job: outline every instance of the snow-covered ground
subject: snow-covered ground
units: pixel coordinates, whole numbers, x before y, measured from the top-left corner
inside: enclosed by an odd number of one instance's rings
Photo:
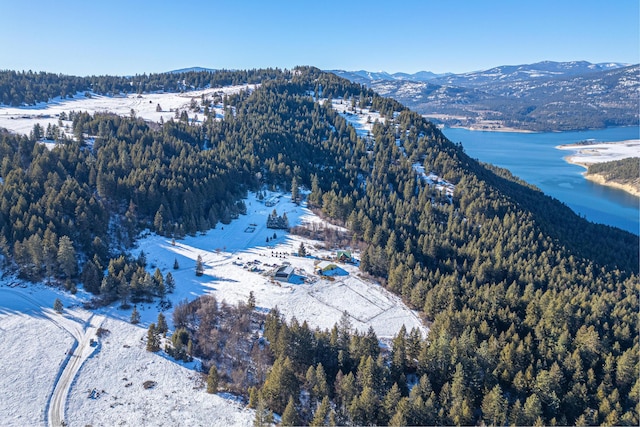
[[[250,425],[255,414],[228,395],[207,395],[196,362],[186,365],[174,361],[162,353],[150,353],[145,350],[146,328],[157,320],[158,303],[137,305],[142,320],[138,326],[129,324],[131,310],[117,309],[117,304],[91,312],[81,308],[81,302],[89,297],[81,290],[74,296],[41,284],[23,284],[14,277],[4,277],[0,282],[0,364],[4,367],[0,382],[5,397],[0,400],[1,424],[13,426],[56,424],[62,420],[71,425]],[[290,225],[312,222],[317,227],[329,226],[306,208],[292,203],[289,195],[267,195],[277,203],[269,208],[252,194],[245,202],[248,212],[227,225],[220,225],[206,233],[176,241],[152,234],[140,239],[132,255],[145,251],[150,273],[159,267],[163,273],[172,272],[176,282],[175,292],[167,296],[174,304],[208,293],[230,303],[247,300],[251,291],[255,293],[258,309],[266,310],[277,306],[286,317],[308,322],[312,327],[331,328],[347,310],[354,328],[365,332],[371,325],[381,339],[387,340],[394,336],[403,324],[408,330],[417,326],[425,336],[428,331],[415,312],[408,309],[400,299],[375,283],[359,278],[357,266],[340,263],[329,279],[314,274],[314,267],[321,257],[329,258],[336,253],[322,248],[323,243],[288,234],[285,230],[266,229],[266,217],[275,208],[279,214],[287,213]],[[295,269],[291,283],[274,281],[268,273],[286,261]],[[195,260],[200,254],[205,262],[205,275],[195,276]],[[54,299],[59,297],[66,308],[61,315],[52,310]],[[311,256],[302,258],[294,255],[302,242]],[[95,334],[98,326],[109,331],[99,339]],[[165,314],[171,329],[173,313],[169,309]],[[148,380],[156,384],[150,388],[143,387]],[[172,269],[175,259],[180,269]],[[98,346],[90,345],[93,338]]]
[[[247,300],[250,292],[254,292],[258,307],[269,309],[276,307],[288,318],[295,317],[301,322],[305,319],[312,327],[331,328],[345,311],[350,314],[353,327],[364,333],[372,325],[379,338],[392,338],[404,323],[407,330],[418,326],[426,336],[427,331],[417,314],[406,307],[399,298],[377,284],[360,278],[358,267],[350,264],[338,264],[345,274],[332,276],[332,280],[321,278],[314,272],[314,266],[323,258],[331,258],[336,253],[322,248],[322,243],[286,233],[285,231],[266,228],[266,218],[275,208],[279,215],[286,213],[291,225],[313,223],[328,227],[309,210],[292,202],[288,194],[280,196],[275,206],[267,207],[252,194],[245,202],[248,212],[227,225],[219,225],[203,235],[188,237],[173,244],[170,238],[152,235],[139,241],[138,248],[144,251],[150,265],[159,268],[165,276],[170,270],[176,281],[176,292],[170,298],[175,302],[206,293],[210,293],[230,303]],[[290,284],[273,280],[269,273],[286,262],[295,269],[295,277]],[[205,263],[204,276],[195,277],[195,263],[199,254]],[[295,255],[302,242],[311,256],[302,258]],[[180,267],[177,271],[172,269],[176,259]]]
[[[122,96],[106,96],[91,94],[91,98],[85,97],[84,93],[78,93],[72,98],[62,99],[58,97],[47,103],[40,103],[34,106],[16,107],[0,106],[0,127],[21,134],[29,134],[35,124],[39,123],[45,131],[48,124],[57,125],[60,113],[64,112],[68,115],[70,111],[85,111],[91,114],[98,112],[110,112],[124,116],[129,116],[132,109],[138,117],[155,122],[166,121],[174,117],[176,110],[188,110],[189,117],[193,118],[196,113],[189,110],[191,100],[195,99],[199,106],[203,95],[211,100],[216,93],[232,94],[244,90],[253,90],[256,85],[240,85],[178,93],[152,93],[139,95],[133,94]],[[222,106],[218,105],[215,110],[218,117],[222,114]],[[158,104],[163,111],[156,111]],[[201,113],[198,118],[203,119]]]
[[[339,113],[348,123],[354,127],[358,136],[365,139],[371,135],[371,132],[376,121],[383,123],[385,123],[385,118],[381,116],[379,112],[366,109],[356,108],[352,110],[350,101],[343,101],[339,99],[333,99],[330,106]],[[320,102],[324,102],[326,100],[321,99]]]
[[[42,289],[30,289],[18,287],[8,287],[20,282],[3,280],[0,289],[0,363],[2,367],[0,378],[0,387],[4,396],[0,399],[0,415],[3,425],[14,426],[43,425],[46,421],[46,412],[50,396],[57,379],[60,367],[66,359],[67,351],[72,347],[73,339],[59,323],[60,315],[51,311],[55,297],[53,292]]]
[[[103,425],[152,426],[160,425],[173,426],[179,425],[192,426],[250,426],[254,418],[254,412],[237,403],[220,395],[207,394],[201,375],[189,366],[183,366],[168,358],[146,351],[146,329],[112,318],[105,321],[102,327],[110,332],[101,341],[99,351],[85,363],[80,375],[76,379],[67,402],[67,422],[69,426]],[[145,382],[154,381],[153,387],[145,388]]]
[[[572,144],[557,146],[556,148],[562,150],[569,150],[575,153],[564,158],[569,162],[586,166],[591,164],[612,161],[632,157],[640,157],[640,140],[632,140],[613,142],[608,142],[588,144]]]

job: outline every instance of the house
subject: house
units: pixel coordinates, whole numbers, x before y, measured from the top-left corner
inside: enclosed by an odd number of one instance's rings
[[[316,265],[316,272],[320,275],[322,275],[333,270],[339,268],[336,264],[329,261],[322,261]]]
[[[283,265],[276,270],[275,276],[274,276],[276,280],[287,282],[293,274],[294,270],[292,269],[294,268],[289,265]]]
[[[353,261],[352,260],[352,258],[351,251],[343,250],[339,251],[337,251],[336,261],[337,260],[341,262],[346,263]]]

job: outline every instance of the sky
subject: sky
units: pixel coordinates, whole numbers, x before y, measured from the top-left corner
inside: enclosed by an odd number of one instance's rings
[[[196,66],[218,69],[244,69],[270,67],[292,68],[298,65],[310,65],[327,70],[331,69],[406,72],[426,71],[459,73],[486,69],[501,65],[513,65],[538,62],[542,60],[640,63],[640,8],[638,0],[382,0],[323,0],[226,0],[167,1],[127,0],[0,0],[2,23],[0,27],[0,69],[44,71],[74,75],[129,75],[167,71]]]

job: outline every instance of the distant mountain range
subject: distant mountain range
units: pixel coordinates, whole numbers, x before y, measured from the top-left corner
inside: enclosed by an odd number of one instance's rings
[[[217,71],[217,70],[209,68],[199,67],[188,67],[190,68],[185,68],[169,71],[169,73],[176,74],[180,73],[195,72],[213,72]]]
[[[449,126],[459,126],[486,129],[514,128],[523,130],[544,131],[574,130],[639,124],[638,112],[640,83],[639,78],[640,66],[617,63],[607,63],[593,64],[585,61],[563,62],[545,61],[533,64],[501,66],[487,70],[458,74],[439,74],[423,71],[415,74],[335,70],[331,72],[355,82],[367,85],[382,95],[392,97],[434,121]]]

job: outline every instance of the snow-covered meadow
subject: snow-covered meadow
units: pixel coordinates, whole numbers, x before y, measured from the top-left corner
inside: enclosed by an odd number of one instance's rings
[[[49,124],[56,125],[62,112],[68,115],[71,111],[83,111],[92,114],[99,112],[109,112],[123,116],[129,116],[133,110],[137,117],[154,122],[167,121],[175,116],[175,110],[188,110],[191,118],[197,113],[191,112],[189,107],[193,98],[199,106],[202,97],[212,99],[217,94],[233,94],[243,90],[253,90],[257,85],[240,85],[220,88],[215,88],[179,93],[171,93],[167,92],[108,96],[93,94],[87,98],[84,93],[76,93],[73,98],[62,99],[58,97],[46,103],[42,102],[34,106],[12,107],[0,105],[0,128],[5,128],[13,132],[23,134],[29,134],[37,122],[44,130]],[[215,111],[218,118],[223,114],[222,105],[216,105]],[[200,122],[204,117],[200,113]],[[159,104],[161,111],[156,111]]]
[[[640,156],[640,140],[636,139],[626,141],[608,142],[584,144],[568,144],[555,147],[561,150],[573,151],[574,153],[564,158],[570,163],[582,165],[586,167],[591,164],[619,160],[631,157],[636,157]]]

